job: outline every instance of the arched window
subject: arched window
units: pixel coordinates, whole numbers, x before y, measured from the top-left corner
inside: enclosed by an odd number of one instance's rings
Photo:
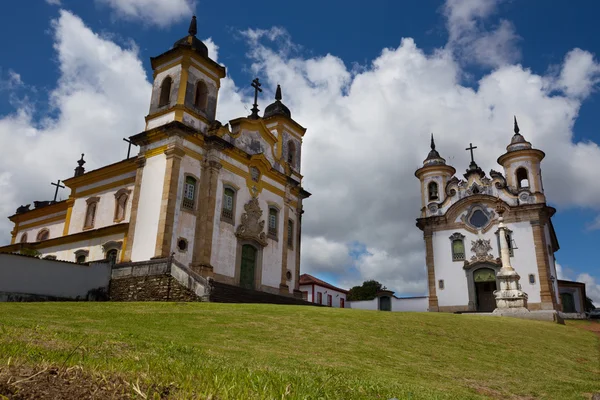
[[[287,231],[288,229],[287,236],[287,244],[289,248],[293,248],[294,238],[294,222],[290,219],[288,222]]]
[[[125,215],[127,203],[129,195],[129,190],[120,189],[115,195],[115,209],[114,222],[120,222],[125,219]]]
[[[116,264],[118,255],[118,250],[116,249],[110,249],[106,254],[106,258],[108,261],[110,265],[112,265]]]
[[[293,140],[289,140],[291,141],[288,141],[288,158],[287,162],[291,165],[289,166],[295,167],[296,163],[296,146]]]
[[[170,100],[170,95],[172,83],[172,78],[170,77],[166,77],[162,82],[160,92],[159,102],[158,106],[161,107],[168,105]]]
[[[75,251],[75,258],[77,263],[85,263],[89,254],[89,252],[90,251],[81,249],[82,250],[79,250]]]
[[[453,261],[465,261],[465,253],[464,240],[465,236],[457,232],[450,236],[452,253],[452,257]]]
[[[206,111],[207,106],[208,94],[208,90],[207,86],[205,82],[201,80],[199,80],[196,85],[195,96],[194,103],[197,108],[203,111]]]
[[[37,233],[36,241],[41,241],[48,240],[49,238],[49,233],[48,229],[43,228],[45,229],[40,230],[38,234]]]
[[[234,216],[235,194],[236,194],[235,190],[229,187],[225,187],[223,193],[223,199],[221,219],[234,224]]]
[[[27,243],[28,238],[27,233],[23,233],[21,236],[20,241],[20,243]]]
[[[278,209],[274,207],[269,207],[268,233],[268,236],[274,239],[277,239],[278,231],[277,232],[278,222]]]
[[[95,218],[97,210],[99,199],[99,197],[92,197],[94,198],[89,198],[87,201],[87,207],[83,230],[84,229],[90,229],[94,227],[95,223]]]
[[[195,199],[197,182],[196,179],[190,176],[186,176],[184,187],[184,192],[182,204],[182,207],[189,210],[194,210],[195,204]]]
[[[43,259],[50,260],[57,260],[57,256],[53,255],[48,255],[44,257],[43,258]]]
[[[521,167],[516,170],[516,173],[517,185],[519,189],[524,188],[529,188],[529,184],[528,173],[526,169],[522,167]]]
[[[429,200],[438,200],[439,196],[438,195],[438,184],[435,182],[430,182],[428,186],[428,190]]]

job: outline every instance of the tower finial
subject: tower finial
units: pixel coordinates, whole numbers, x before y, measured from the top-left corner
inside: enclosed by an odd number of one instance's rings
[[[192,18],[189,28],[188,32],[191,36],[195,36],[197,33],[197,24],[196,17],[195,14]]]
[[[281,89],[280,85],[278,83],[275,96],[275,100],[280,101],[282,100],[282,96]]]
[[[519,134],[520,130],[517,122],[516,116],[514,116],[514,132],[515,134]]]
[[[433,133],[431,133],[431,150],[435,150],[435,144],[434,140]]]
[[[75,173],[74,175],[75,177],[80,176],[84,174],[85,170],[83,166],[86,163],[84,159],[83,160],[84,155],[82,152],[81,159],[77,161],[78,165],[79,166],[75,168]]]

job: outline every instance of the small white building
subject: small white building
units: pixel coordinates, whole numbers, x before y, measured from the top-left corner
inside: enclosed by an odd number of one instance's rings
[[[346,302],[346,298],[348,291],[334,286],[311,275],[307,274],[301,274],[299,282],[299,289],[302,293],[302,298],[307,301],[332,307],[347,308]]]
[[[348,301],[348,307],[353,309],[368,310],[390,311],[399,312],[404,311],[423,312],[428,311],[428,297],[426,296],[400,298],[394,295],[394,291],[382,290],[377,293],[375,298],[371,300],[353,301]]]

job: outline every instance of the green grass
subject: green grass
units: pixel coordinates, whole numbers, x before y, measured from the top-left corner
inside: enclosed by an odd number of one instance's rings
[[[0,303],[0,363],[19,362],[29,365],[54,364],[79,365],[87,370],[139,381],[146,386],[175,384],[175,398],[266,399],[409,399],[542,398],[562,399],[589,398],[593,392],[600,392],[600,341],[597,335],[575,327],[518,319],[435,313],[394,313],[296,306],[215,304],[211,303]]]

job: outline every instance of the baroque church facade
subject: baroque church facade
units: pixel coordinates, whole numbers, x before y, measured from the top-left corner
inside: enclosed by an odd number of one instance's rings
[[[520,289],[527,294],[527,310],[561,310],[560,300],[554,253],[560,249],[551,219],[556,210],[547,205],[542,182],[541,162],[545,155],[541,150],[536,149],[521,135],[515,117],[514,134],[505,152],[497,160],[505,173],[491,170],[489,176],[474,162],[472,144],[467,150],[471,150],[471,163],[462,178],[455,176],[456,170],[445,162],[436,149],[432,134],[431,150],[421,167],[415,173],[421,184],[421,214],[416,223],[423,232],[425,244],[429,299],[428,311],[453,312],[491,312],[497,307],[494,292],[501,287],[497,275],[501,268],[499,217],[502,213],[507,230],[505,234],[512,266],[520,276]]]
[[[220,82],[226,75],[226,69],[209,57],[207,48],[197,37],[196,20],[193,16],[188,35],[177,41],[171,49],[151,59],[154,80],[145,130],[129,138],[131,144],[139,146],[139,155],[92,171],[85,172],[83,154],[73,176],[62,183],[72,191],[66,201],[35,202],[35,209],[22,205],[10,219],[14,224],[11,245],[0,248],[0,252],[36,251],[43,258],[83,263],[105,259],[116,264],[171,258],[202,276],[227,284],[272,293],[300,297],[299,279],[302,203],[310,194],[302,188],[301,161],[302,142],[306,129],[293,119],[290,111],[282,102],[281,88],[277,86],[276,99],[260,117],[256,99],[261,86],[257,78],[254,82],[255,103],[250,116],[237,118],[224,125],[215,119]]]

